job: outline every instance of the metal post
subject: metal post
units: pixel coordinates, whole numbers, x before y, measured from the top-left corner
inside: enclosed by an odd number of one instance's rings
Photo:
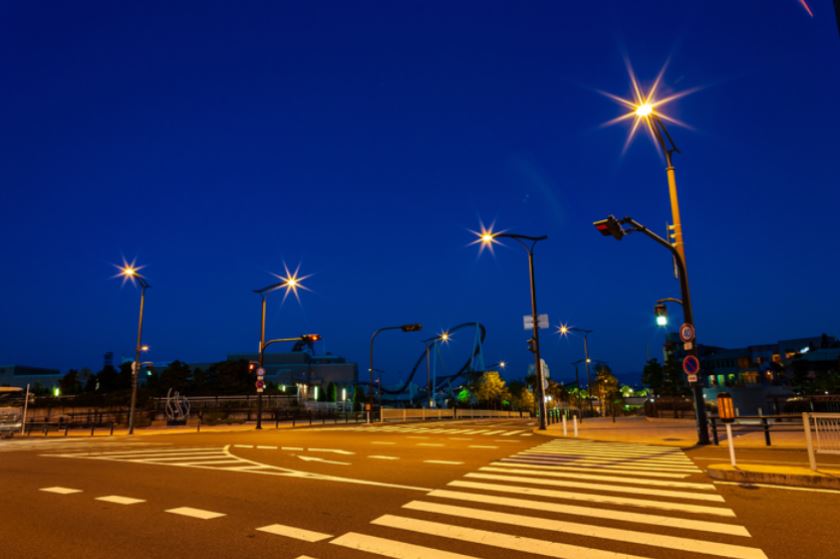
[[[761,420],[763,425],[765,441],[766,446],[771,446],[770,431],[768,421],[766,417],[762,417]]]
[[[588,345],[588,334],[584,333],[585,364],[587,381],[588,400],[590,404],[590,413],[594,414],[592,399],[591,384],[591,378],[590,361]],[[602,416],[603,414],[603,403],[602,406]]]
[[[567,419],[565,413],[562,417],[562,429],[563,435],[564,437],[568,436]]]
[[[711,425],[713,438],[713,442],[715,446],[719,446],[719,441],[716,422],[716,418],[715,417],[711,417]]]
[[[30,390],[30,384],[26,385],[25,399],[24,403],[22,419],[21,434],[24,434],[27,417],[29,396]]]
[[[806,442],[809,461],[810,468],[814,471],[817,471],[817,465],[811,432],[811,413],[805,412],[802,415],[803,425],[805,433]]]
[[[131,391],[129,417],[128,434],[131,435],[134,431],[134,414],[135,416],[139,372],[142,348],[142,332],[144,312],[145,293],[147,286],[145,282],[141,280],[141,289],[139,313],[138,323],[137,338],[135,352],[135,359],[132,365],[131,376]]]
[[[577,416],[573,416],[573,433],[575,438],[579,437],[578,436],[578,420]]]
[[[541,366],[541,362],[539,338],[539,324],[535,283],[533,245],[528,251],[531,303],[533,321],[533,330],[535,361],[535,370],[538,387],[538,407],[540,418],[539,430],[546,430],[547,426],[544,378],[544,373]]]
[[[259,370],[263,370],[265,343],[265,334],[266,314],[267,306],[265,294],[261,294],[261,315],[260,338],[258,361],[258,367],[257,378],[259,378]],[[258,389],[257,400],[257,412],[256,429],[262,429],[262,391]]]
[[[736,461],[734,443],[731,425],[732,425],[729,421],[724,425],[726,425],[727,440],[729,449],[730,462],[733,467],[736,467]]]

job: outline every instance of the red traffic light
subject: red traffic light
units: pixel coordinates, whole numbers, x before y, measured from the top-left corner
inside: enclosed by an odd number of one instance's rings
[[[256,371],[258,364],[256,361],[249,361],[248,365],[248,369],[249,373],[252,373]]]
[[[415,324],[406,324],[401,326],[402,331],[407,332],[411,332],[420,331],[422,328],[422,324],[417,323]]]
[[[600,233],[605,236],[613,236],[616,240],[621,240],[625,234],[620,222],[614,216],[610,215],[605,219],[593,222],[593,224]]]
[[[302,336],[301,334],[301,339],[308,342],[313,342],[317,341],[321,339],[321,336],[318,334],[303,334]]]

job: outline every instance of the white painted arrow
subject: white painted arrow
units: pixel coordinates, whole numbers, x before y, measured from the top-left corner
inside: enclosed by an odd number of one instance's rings
[[[308,462],[313,461],[330,464],[341,465],[350,465],[352,463],[329,460],[318,457],[314,457],[301,455],[298,455],[298,458]]]
[[[356,454],[353,452],[339,449],[317,448],[308,448],[308,451],[313,452],[323,452],[339,454],[344,455],[351,455]]]

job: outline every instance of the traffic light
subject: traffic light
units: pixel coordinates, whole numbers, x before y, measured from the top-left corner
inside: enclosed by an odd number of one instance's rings
[[[411,332],[420,331],[422,328],[422,324],[418,323],[414,324],[407,324],[403,325],[400,327],[402,331],[407,332]]]
[[[258,365],[258,362],[254,361],[249,361],[248,366],[248,372],[251,373],[255,373],[257,369]]]
[[[530,352],[535,353],[537,352],[537,342],[536,338],[532,337],[528,339],[528,348]]]
[[[668,325],[667,309],[665,305],[661,303],[655,305],[654,310],[657,326],[664,327]]]
[[[300,336],[301,340],[311,343],[317,341],[321,340],[321,336],[318,334],[303,334]]]
[[[600,233],[605,236],[613,236],[616,240],[621,240],[625,234],[620,222],[612,214],[605,219],[594,222],[593,224]]]

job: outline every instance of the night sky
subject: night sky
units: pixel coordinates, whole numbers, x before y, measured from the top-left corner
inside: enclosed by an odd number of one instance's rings
[[[319,350],[347,356],[366,370],[368,337],[377,326],[422,321],[424,333],[383,333],[376,345],[387,383],[400,378],[422,350],[420,340],[459,322],[479,320],[489,328],[484,359],[509,361],[508,378],[521,377],[530,361],[521,315],[530,313],[526,254],[511,242],[489,254],[469,245],[480,219],[512,232],[550,236],[538,246],[536,264],[540,310],[559,322],[592,329],[592,354],[630,381],[649,357],[660,356],[663,331],[655,327],[651,310],[656,298],[680,295],[668,253],[638,234],[618,242],[600,236],[590,223],[611,213],[632,216],[662,233],[670,216],[663,159],[643,134],[622,154],[629,126],[600,127],[624,111],[597,90],[630,96],[625,56],[646,87],[669,57],[663,92],[701,88],[666,109],[692,128],[669,127],[683,153],[675,156],[699,342],[730,347],[840,331],[838,234],[840,135],[840,41],[830,0],[811,0],[814,19],[795,0],[482,2],[5,2],[0,19],[2,183],[0,190],[0,362],[60,368],[100,367],[105,350],[127,358],[133,351],[139,291],[112,278],[122,257],[137,260],[149,281],[145,336],[152,360],[213,361],[258,347],[259,299],[251,291],[272,282],[285,263],[311,275],[299,304],[278,294],[269,301],[269,337],[320,332]],[[583,347],[580,337],[562,339],[545,330],[543,350],[554,379],[569,380]],[[462,330],[442,357],[449,369],[465,360],[473,334]]]

